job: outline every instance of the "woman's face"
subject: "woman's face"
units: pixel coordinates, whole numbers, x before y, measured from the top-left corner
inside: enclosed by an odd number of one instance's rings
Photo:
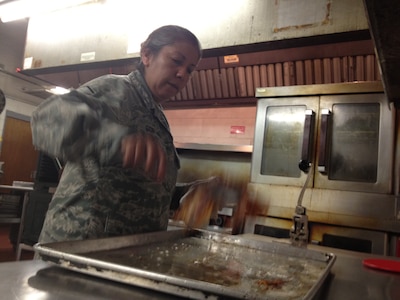
[[[144,77],[156,101],[161,102],[167,100],[176,95],[179,91],[183,89],[187,83],[199,60],[198,49],[192,44],[182,41],[163,47],[156,55],[146,50],[142,51],[141,57],[145,68],[145,72]]]

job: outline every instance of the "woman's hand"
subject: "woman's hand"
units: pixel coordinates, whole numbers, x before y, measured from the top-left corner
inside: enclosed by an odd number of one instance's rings
[[[166,171],[166,154],[163,148],[158,141],[153,136],[144,134],[133,134],[127,136],[122,139],[121,148],[123,159],[123,166],[127,168],[139,169],[152,179],[156,180],[161,182],[164,179]]]

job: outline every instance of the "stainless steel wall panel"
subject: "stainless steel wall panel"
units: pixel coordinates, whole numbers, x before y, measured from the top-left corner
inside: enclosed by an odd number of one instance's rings
[[[81,6],[30,18],[26,39],[25,58],[32,58],[32,64],[25,65],[24,69],[53,67],[132,58],[139,56],[140,44],[152,30],[162,24],[177,24],[191,29],[199,38],[204,49],[212,49],[315,36],[363,30],[369,30],[362,0],[336,0],[333,6],[330,0],[307,0],[307,6],[304,1],[246,0],[231,1],[227,0],[204,0],[196,8],[196,13],[193,13],[193,7],[189,2],[174,0],[168,2],[152,0],[141,2],[125,0],[107,0]],[[138,15],[132,17],[132,11],[144,11],[149,7],[157,7],[162,14],[144,19]],[[205,18],[210,21],[204,23]]]

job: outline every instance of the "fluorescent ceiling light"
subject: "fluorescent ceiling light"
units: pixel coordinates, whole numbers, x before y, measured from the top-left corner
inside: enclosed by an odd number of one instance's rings
[[[40,14],[47,13],[54,11],[71,7],[90,2],[98,2],[95,0],[32,0],[15,0],[0,5],[0,18],[2,21],[4,23],[30,17],[36,16]],[[0,0],[1,2],[5,0]]]
[[[53,94],[60,95],[65,94],[70,92],[70,90],[68,89],[66,89],[62,87],[57,86],[55,87],[50,89],[46,89],[46,91]]]

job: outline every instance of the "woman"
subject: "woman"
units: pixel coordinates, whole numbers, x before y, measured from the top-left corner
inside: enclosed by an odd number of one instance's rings
[[[197,38],[187,29],[177,26],[164,26],[153,31],[141,46],[141,59],[138,69],[127,75],[106,75],[96,79],[64,95],[51,97],[42,103],[33,114],[31,120],[33,143],[35,147],[66,162],[61,179],[48,210],[40,237],[39,242],[43,243],[67,240],[78,240],[163,230],[167,229],[170,202],[175,186],[179,162],[167,121],[159,104],[177,94],[186,84],[201,58],[201,47]]]

